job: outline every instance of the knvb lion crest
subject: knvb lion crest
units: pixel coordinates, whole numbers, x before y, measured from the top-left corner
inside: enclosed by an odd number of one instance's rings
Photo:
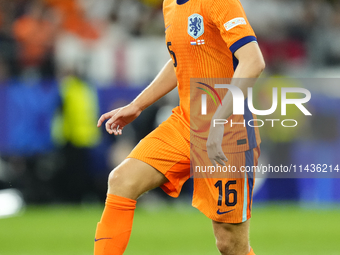
[[[204,27],[203,18],[201,15],[197,14],[194,14],[188,17],[188,34],[192,37],[196,39],[201,36],[204,32]]]

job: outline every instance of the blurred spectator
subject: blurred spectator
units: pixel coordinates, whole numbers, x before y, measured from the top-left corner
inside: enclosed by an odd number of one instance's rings
[[[319,68],[325,66],[340,64],[340,20],[339,16],[340,12],[339,1],[327,0],[307,0],[305,2],[304,15],[306,26],[308,30],[309,65],[315,68]]]
[[[89,148],[94,146],[99,142],[100,136],[99,130],[96,127],[98,116],[98,102],[95,90],[91,87],[79,77],[74,74],[69,74],[61,81],[60,92],[62,99],[62,131],[62,136],[59,136],[59,144],[63,140],[77,147]]]
[[[13,28],[13,23],[17,17],[21,12],[25,5],[25,0],[20,0],[22,1],[16,0],[18,1],[0,1],[0,57],[3,61],[2,66],[2,72],[4,69],[8,71],[8,75],[19,75],[19,68],[17,64],[17,46],[13,38],[12,34]]]
[[[334,1],[334,9],[333,14],[330,21],[331,26],[328,33],[329,35],[329,50],[327,53],[327,61],[326,63],[330,65],[340,65],[340,2],[338,1]]]
[[[48,5],[59,12],[62,18],[62,28],[67,31],[75,34],[83,38],[88,39],[97,39],[99,35],[98,36],[98,32],[90,22],[89,22],[83,9],[78,3],[78,1],[74,0],[44,0]]]
[[[54,64],[52,51],[54,40],[58,26],[58,18],[55,12],[48,10],[46,5],[40,1],[34,1],[32,5],[29,6],[29,11],[17,20],[15,22],[13,26],[13,31],[15,39],[18,41],[19,49],[18,55],[20,64],[24,72],[28,70],[38,69],[40,75],[51,77],[54,76]]]
[[[164,43],[164,27],[162,13],[162,0],[110,0],[15,0],[0,2],[0,58],[4,60],[2,67],[11,74],[18,74],[17,62],[22,70],[37,70],[45,76],[53,76],[55,64],[59,74],[70,68],[75,69],[99,85],[108,86],[115,84],[132,84],[143,79],[138,85],[146,84],[159,70],[158,55],[161,55],[161,61],[167,53],[166,47],[162,47],[158,41]],[[339,32],[339,1],[333,0],[241,0],[257,35],[268,66],[274,65],[279,61],[285,72],[333,65],[338,65],[340,61]],[[158,47],[163,53],[151,54],[146,58],[142,52],[154,51]],[[147,65],[141,65],[142,59],[149,59]],[[13,43],[13,37],[18,43]]]
[[[60,145],[62,145],[61,150],[63,164],[60,168],[55,180],[57,186],[63,187],[59,193],[59,197],[62,201],[79,202],[83,200],[85,196],[93,191],[93,180],[91,176],[91,149],[98,145],[100,138],[100,131],[96,126],[98,115],[98,103],[96,91],[74,73],[70,73],[62,79],[60,86],[60,92],[62,99],[62,108],[60,114],[56,116],[53,129],[55,141]]]

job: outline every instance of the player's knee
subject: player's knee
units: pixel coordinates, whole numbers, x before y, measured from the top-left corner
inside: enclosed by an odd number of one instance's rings
[[[231,255],[248,254],[249,248],[250,250],[249,242],[242,239],[242,240],[236,238],[235,240],[231,235],[229,239],[228,236],[224,236],[224,238],[217,238],[216,241],[216,245],[218,249],[222,255]]]
[[[216,245],[219,251],[222,255],[231,255],[235,254],[233,252],[234,248],[233,250],[233,245],[229,242],[227,240],[223,240],[217,239],[216,241]]]
[[[240,252],[241,250],[240,249],[242,245],[239,239],[237,238],[236,237],[234,232],[228,231],[221,235],[216,236],[216,245],[218,249],[222,255],[236,255],[241,254]]]
[[[128,174],[129,171],[118,166],[115,169],[110,172],[108,180],[108,192],[119,196],[127,197],[133,199],[137,199],[140,194],[137,194],[137,191],[136,186],[139,182],[135,180],[133,174],[132,176]]]
[[[112,170],[109,175],[108,180],[108,187],[110,188],[115,186],[118,185],[119,181],[119,179],[121,179],[120,175],[119,177],[118,169],[116,168]]]
[[[213,221],[214,233],[215,233],[216,243],[218,249],[222,255],[231,255],[248,254],[250,248],[249,243],[249,221],[244,222],[239,224],[233,224],[221,223]]]

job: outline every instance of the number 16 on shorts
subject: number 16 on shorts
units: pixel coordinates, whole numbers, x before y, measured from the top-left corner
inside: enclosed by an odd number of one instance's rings
[[[236,180],[230,180],[226,182],[224,186],[222,180],[218,180],[215,184],[215,187],[218,188],[219,195],[218,198],[218,206],[222,206],[223,201],[225,205],[230,206],[235,206],[237,203],[237,190],[233,189],[232,186],[236,184]]]

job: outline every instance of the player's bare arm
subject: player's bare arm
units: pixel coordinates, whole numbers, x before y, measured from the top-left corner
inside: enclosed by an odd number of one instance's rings
[[[143,110],[154,103],[162,97],[174,89],[177,85],[177,80],[176,75],[174,69],[172,60],[169,60],[163,68],[149,86],[142,91],[131,103],[123,107],[115,109],[102,115],[98,121],[97,126],[100,127],[104,121],[108,119],[105,126],[107,133],[117,135],[121,135],[123,128],[137,118]]]
[[[232,82],[232,85],[234,85],[241,89],[246,99],[248,94],[247,92],[249,87],[253,87],[257,78],[260,76],[265,67],[265,63],[261,52],[257,43],[253,42],[247,44],[236,51],[234,55],[240,61],[235,71]],[[207,142],[207,150],[209,158],[212,164],[216,167],[216,162],[222,165],[225,165],[224,161],[228,160],[222,150],[222,146],[221,145],[224,133],[224,125],[218,125],[214,127],[212,123],[210,129],[209,134]],[[233,98],[231,92],[229,91],[224,98],[220,107],[216,111],[212,119],[228,119],[232,115],[233,109]]]

